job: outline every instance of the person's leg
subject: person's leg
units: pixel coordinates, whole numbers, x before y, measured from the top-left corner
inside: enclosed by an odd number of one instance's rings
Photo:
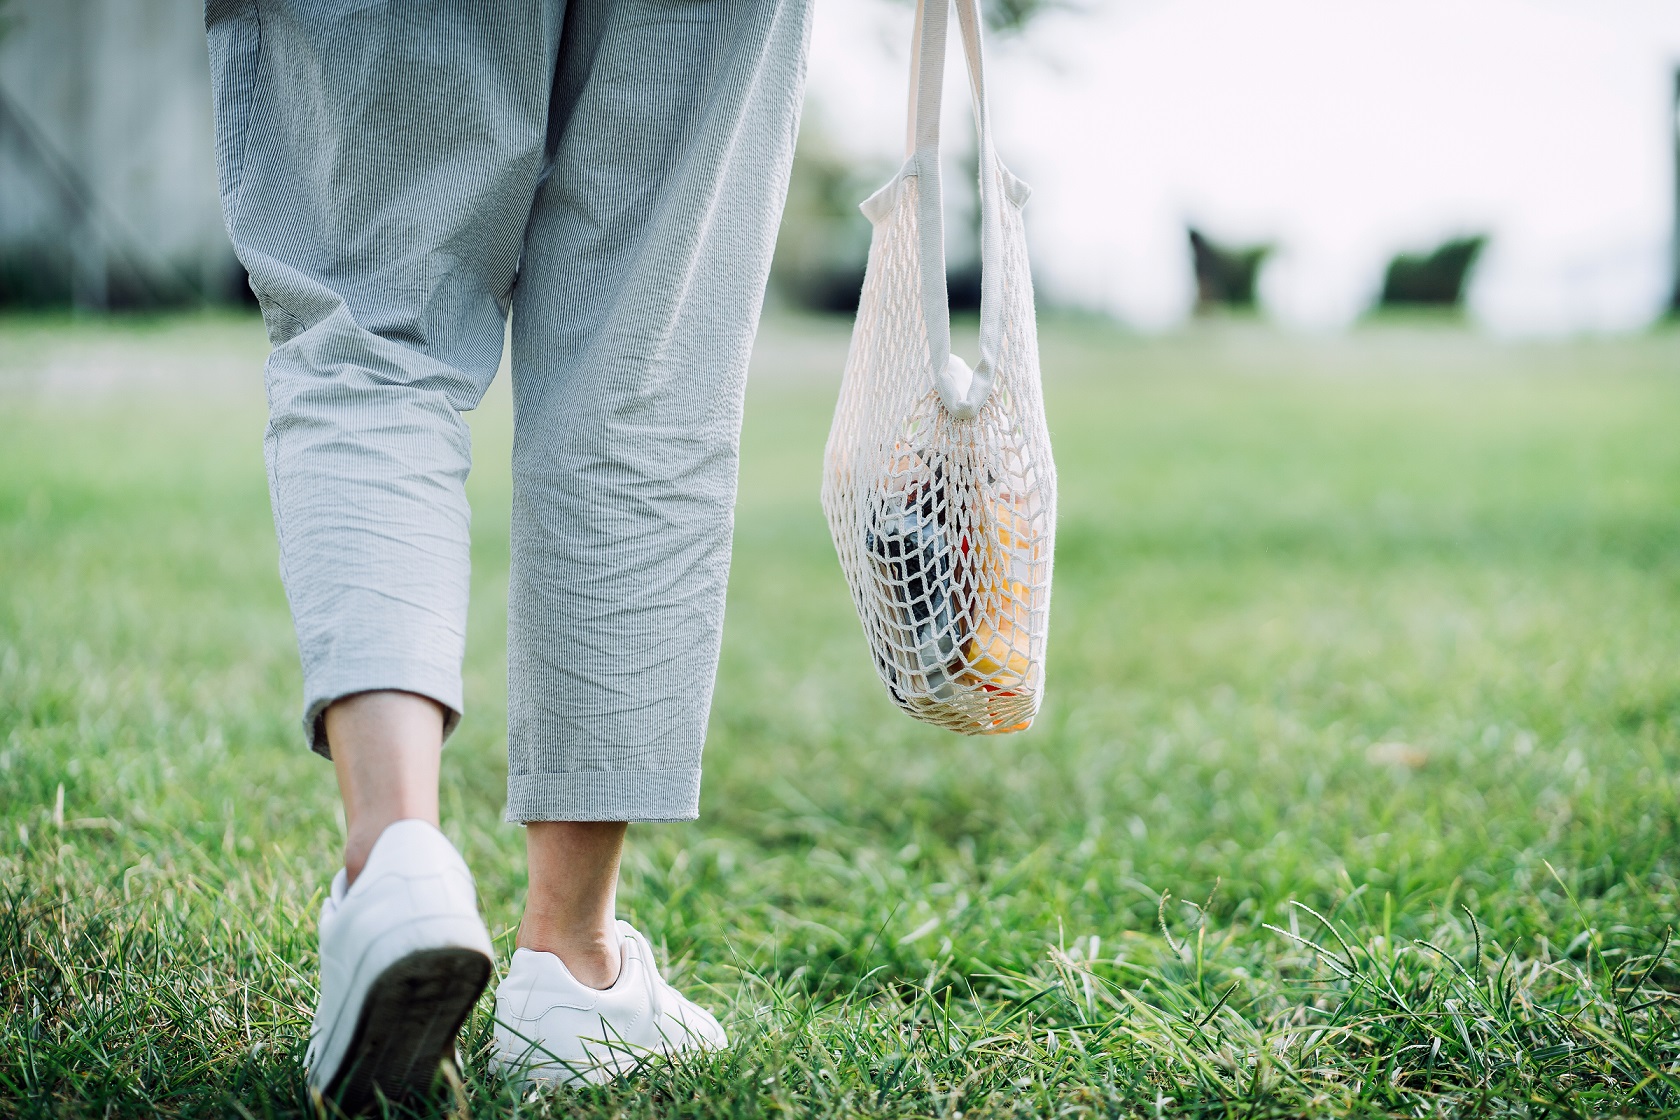
[[[507,307],[544,152],[563,2],[462,5],[449,0],[211,0],[207,7],[223,203],[230,237],[259,298],[274,348],[266,369],[270,416],[265,447],[283,577],[295,620],[304,672],[306,734],[315,750],[335,757],[350,822],[345,871],[336,876],[320,917],[320,995],[305,1062],[310,1086],[352,1109],[429,1084],[492,971],[492,948],[465,863],[436,826],[438,750],[459,717],[468,579],[468,432],[460,413],[477,405],[499,362]]]
[[[469,566],[469,516],[464,488],[471,443],[461,412],[475,407],[497,370],[522,241],[542,164],[562,11],[560,2],[466,7],[449,2],[326,4],[301,0],[211,0],[208,12],[223,202],[230,236],[262,306],[273,347],[265,370],[270,412],[265,448],[283,578],[295,621],[304,673],[305,731],[315,751],[332,753],[323,715],[331,703],[355,693],[392,689],[427,697],[445,709],[445,734],[459,721]]]
[[[608,931],[623,822],[690,820],[698,814],[700,758],[721,640],[745,375],[787,187],[804,78],[809,0],[725,0],[683,5],[662,0],[571,0],[549,124],[553,162],[533,209],[513,316],[515,420],[513,530],[509,601],[509,819],[529,825],[530,888],[520,946],[498,998],[498,1049],[504,1063],[612,1068],[578,1041],[605,1021],[645,1046],[723,1045],[718,1023],[660,981],[644,939],[623,923]],[[616,973],[611,953],[594,948],[604,935],[624,956],[611,992],[574,992]],[[658,993],[651,1017],[626,1000],[637,989]]]
[[[574,0],[568,11],[551,120],[554,161],[534,204],[512,319],[515,416],[513,523],[509,603],[509,820],[517,821],[683,821],[697,816],[701,750],[720,646],[745,376],[787,185],[802,90],[809,11],[807,0],[729,0],[679,5],[660,0]]]

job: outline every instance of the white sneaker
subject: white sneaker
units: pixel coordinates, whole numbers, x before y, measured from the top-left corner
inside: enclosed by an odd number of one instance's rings
[[[527,1083],[601,1083],[628,1072],[649,1058],[702,1049],[724,1049],[729,1041],[715,1017],[681,995],[661,977],[646,939],[626,922],[620,921],[622,971],[611,988],[599,991],[576,980],[557,955],[518,948],[496,996],[495,1060],[505,1076]]]
[[[309,1086],[351,1113],[373,1105],[377,1091],[394,1100],[429,1086],[443,1060],[453,1057],[455,1036],[492,974],[492,943],[478,912],[473,881],[464,861],[439,830],[420,819],[392,823],[378,838],[360,875],[347,890],[344,870],[335,877],[320,918],[320,999],[305,1060]]]

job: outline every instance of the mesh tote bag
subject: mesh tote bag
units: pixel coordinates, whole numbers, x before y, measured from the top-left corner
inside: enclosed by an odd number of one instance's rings
[[[981,27],[976,0],[955,0],[978,130],[982,289],[978,362],[972,367],[952,353],[943,238],[939,153],[939,117],[950,0],[920,0],[916,14],[908,158],[895,178],[861,205],[874,229],[858,313],[826,454],[822,498],[831,533],[881,679],[896,703],[914,718],[966,734],[1004,733],[1028,728],[1043,696],[1055,521],[1055,474],[1042,403],[1033,295],[1021,211],[1029,189],[1003,166],[994,149],[982,60]]]

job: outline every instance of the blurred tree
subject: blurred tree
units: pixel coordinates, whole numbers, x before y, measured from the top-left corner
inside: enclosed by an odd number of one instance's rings
[[[994,0],[982,7],[988,26],[994,31],[1006,33],[1020,31],[1038,14],[1054,8],[1069,8],[1073,6],[1070,0]]]
[[[992,31],[1007,34],[1021,31],[1037,16],[1049,10],[1071,10],[1080,6],[1078,0],[982,0],[981,9],[987,25]],[[913,5],[916,0],[899,0],[904,4]]]
[[[812,106],[801,125],[787,202],[772,263],[771,286],[774,297],[812,311],[851,313],[857,308],[872,230],[858,208],[858,203],[892,174],[891,168],[861,165],[836,151],[819,113]]]
[[[1486,243],[1486,236],[1476,235],[1452,239],[1426,254],[1400,254],[1394,257],[1388,266],[1379,305],[1384,307],[1407,306],[1432,306],[1455,307],[1462,303],[1469,273]]]
[[[1274,248],[1271,244],[1238,247],[1219,244],[1194,227],[1187,229],[1197,287],[1197,312],[1204,313],[1217,307],[1252,308],[1256,302],[1258,275],[1261,267]]]
[[[785,213],[772,266],[771,287],[774,298],[809,310],[850,314],[856,310],[872,231],[856,206],[893,174],[893,166],[860,164],[837,150],[815,107],[809,107],[801,127]],[[972,136],[966,133],[949,141],[953,157],[943,181],[947,200],[948,284],[951,305],[956,312],[979,309],[978,196],[974,173],[976,155]],[[982,0],[982,12],[990,30],[1003,34],[1018,33],[1046,10],[1076,10],[1082,0]],[[908,8],[915,0],[897,0]]]

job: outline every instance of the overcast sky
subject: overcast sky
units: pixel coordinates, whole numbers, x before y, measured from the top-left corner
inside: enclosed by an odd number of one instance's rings
[[[1278,321],[1311,330],[1347,325],[1371,304],[1391,256],[1470,232],[1492,237],[1469,293],[1472,314],[1495,331],[1524,334],[1637,328],[1651,321],[1666,299],[1674,208],[1674,68],[1680,53],[1679,0],[1086,0],[1078,11],[1052,13],[1023,36],[989,43],[1000,152],[1035,189],[1028,220],[1046,296],[1106,310],[1144,329],[1171,326],[1188,314],[1194,294],[1184,230],[1191,223],[1228,242],[1272,242],[1279,248],[1260,279],[1263,306]],[[819,5],[812,58],[810,120],[862,162],[901,159],[911,8],[893,0],[830,0]],[[965,126],[959,55],[947,73],[947,131]]]

